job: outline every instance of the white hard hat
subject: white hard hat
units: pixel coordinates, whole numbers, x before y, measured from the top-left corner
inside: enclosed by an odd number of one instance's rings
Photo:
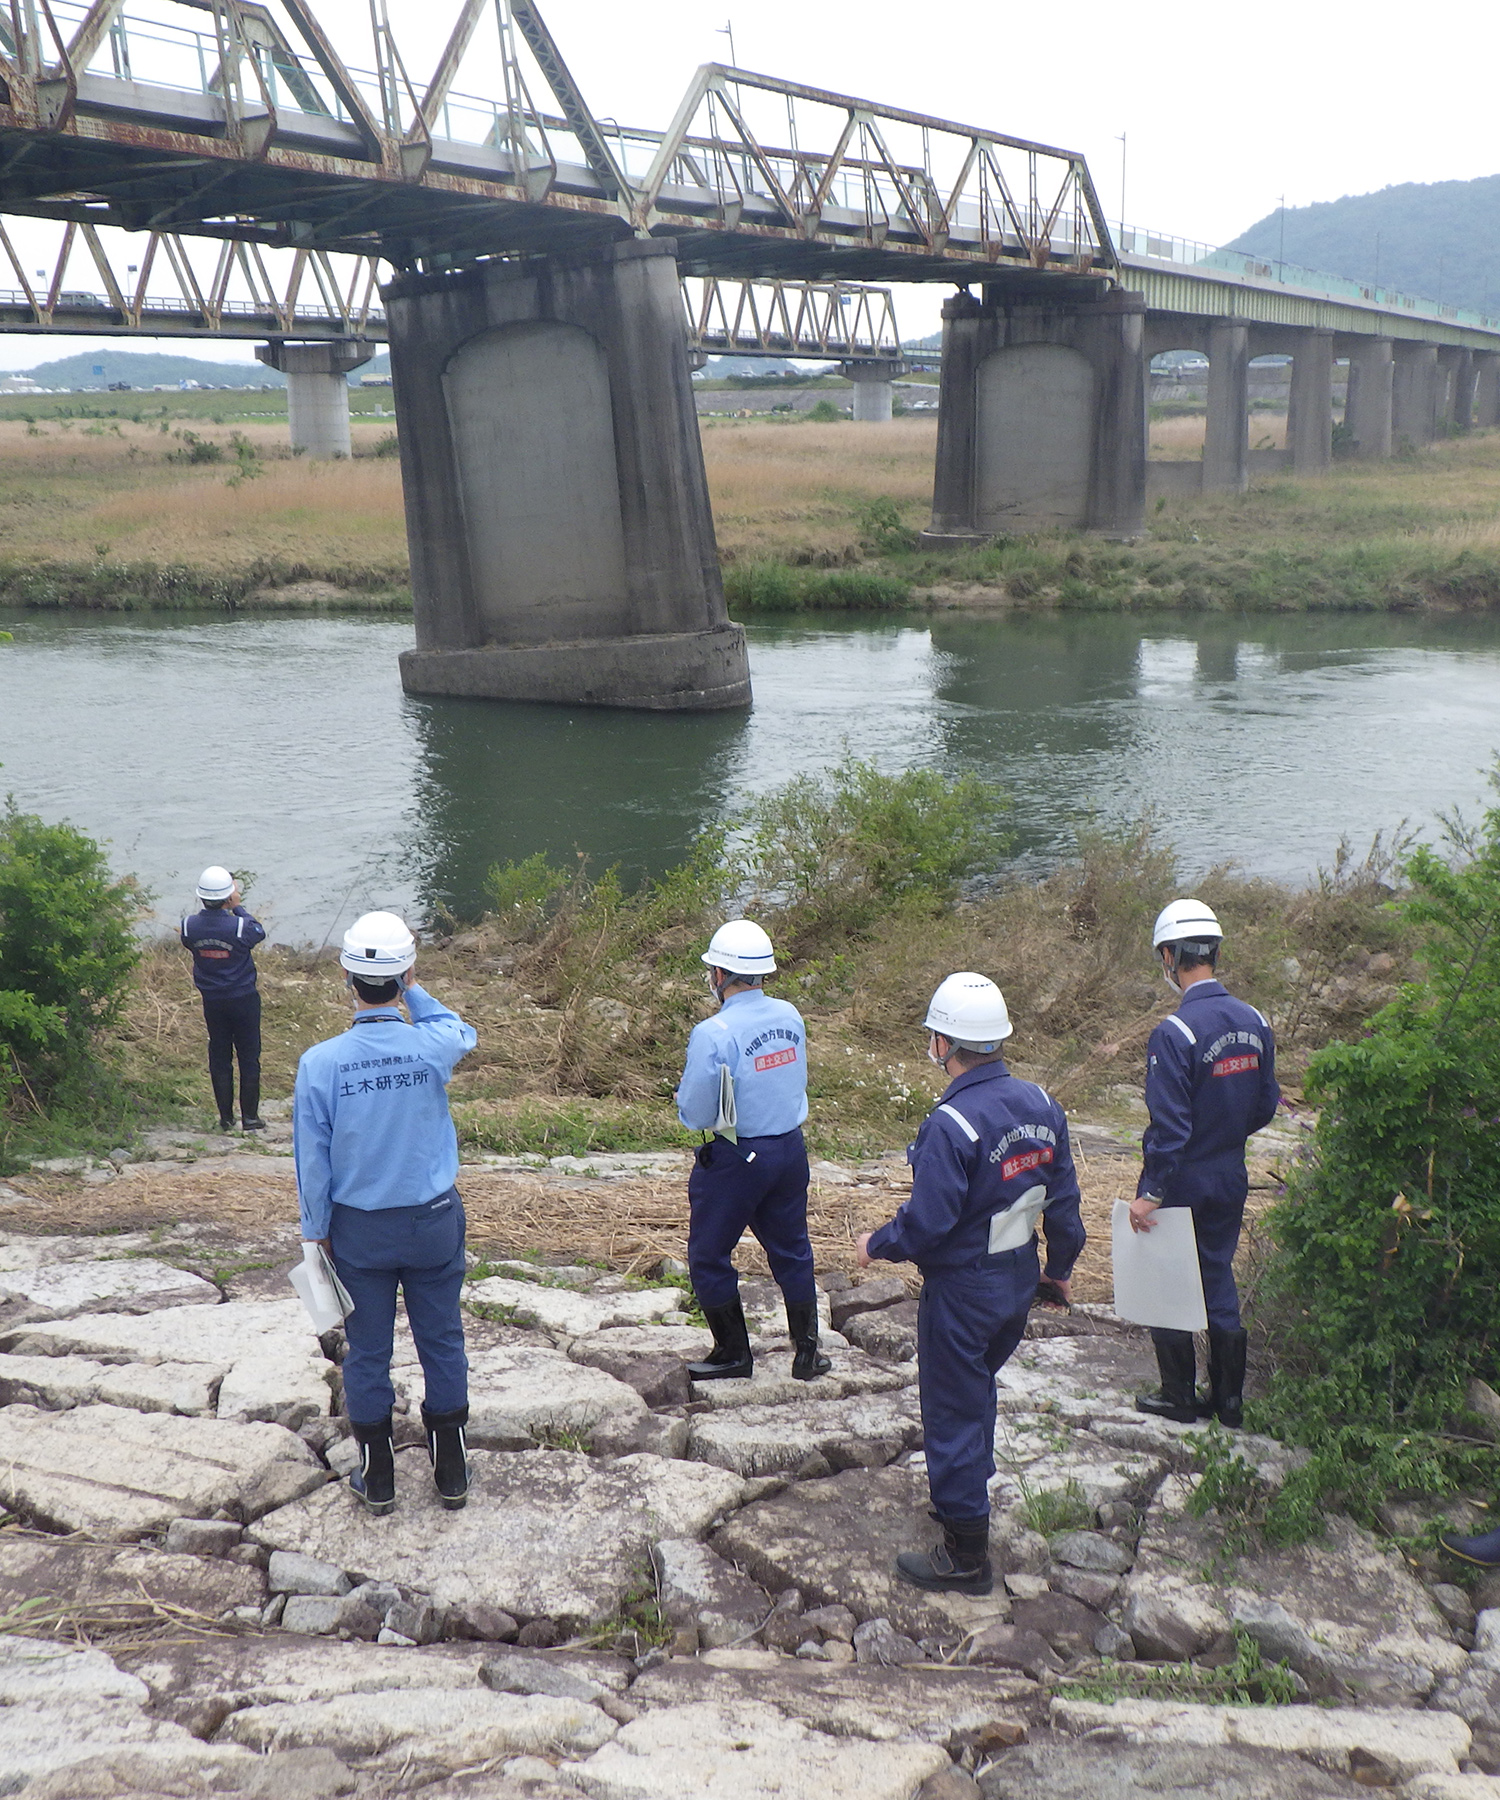
[[[761,976],[777,972],[772,943],[764,929],[749,920],[739,919],[727,922],[717,930],[701,960],[710,967],[717,967],[736,974]]]
[[[339,960],[344,969],[371,981],[378,982],[393,978],[411,968],[416,960],[416,943],[411,931],[399,917],[388,912],[376,911],[362,916],[345,934]]]
[[[233,892],[235,884],[231,871],[216,865],[204,869],[198,880],[196,892],[198,898],[207,901],[218,901],[227,900]]]
[[[1195,899],[1181,899],[1170,902],[1157,917],[1153,933],[1153,947],[1185,941],[1223,940],[1223,930],[1212,909]]]
[[[988,1053],[1013,1033],[1013,1028],[1002,992],[992,979],[974,972],[959,972],[947,977],[934,992],[923,1023],[927,1029],[940,1033],[961,1047]]]

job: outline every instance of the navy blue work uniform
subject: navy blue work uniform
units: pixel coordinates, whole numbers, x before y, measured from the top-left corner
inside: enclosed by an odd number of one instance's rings
[[[1275,1077],[1274,1037],[1268,1021],[1253,1007],[1230,995],[1219,981],[1204,978],[1185,989],[1178,1010],[1156,1025],[1148,1042],[1145,1096],[1151,1119],[1143,1137],[1143,1168],[1137,1195],[1158,1197],[1164,1206],[1192,1208],[1209,1325],[1214,1330],[1240,1330],[1241,1320],[1233,1267],[1248,1189],[1245,1155],[1246,1139],[1273,1119],[1281,1096]]]
[[[465,1271],[463,1206],[456,1187],[458,1148],[446,1092],[453,1067],[478,1041],[473,1028],[414,983],[404,991],[410,1024],[395,1004],[358,1013],[349,1031],[310,1048],[299,1061],[294,1104],[294,1142],[303,1238],[328,1240],[334,1266],[356,1305],[344,1325],[349,1348],[342,1369],[346,1414],[357,1423],[376,1423],[390,1414],[394,1399],[390,1368],[399,1287],[424,1373],[427,1409],[434,1414],[451,1413],[467,1404],[467,1367],[459,1298]]]
[[[717,1135],[699,1151],[689,1182],[690,1215],[688,1261],[694,1292],[704,1308],[729,1305],[738,1297],[738,1276],[731,1256],[747,1228],[757,1237],[787,1303],[812,1304],[817,1297],[806,1216],[809,1167],[801,1126],[807,1115],[806,1027],[795,1007],[756,988],[729,995],[715,1015],[693,1028],[677,1096],[680,1120],[688,1129],[712,1131],[719,1116],[721,1069],[727,1067],[734,1081],[738,1143]]]
[[[265,928],[241,905],[234,907],[209,907],[180,921],[180,941],[192,953],[194,982],[200,993],[208,1039],[208,1057],[211,1082],[221,1122],[231,1122],[234,1111],[234,1063],[238,1058],[242,1120],[257,1119],[260,1099],[261,1006],[252,951],[265,939]]]
[[[1047,1275],[1054,1280],[1068,1280],[1086,1241],[1065,1113],[1044,1089],[1013,1076],[999,1060],[971,1068],[952,1081],[907,1153],[913,1172],[912,1193],[893,1219],[869,1237],[869,1257],[916,1263],[924,1278],[918,1313],[919,1384],[929,1485],[934,1511],[944,1522],[977,1522],[989,1516],[988,1483],[995,1473],[996,1375],[1021,1340],[1041,1274],[1034,1226],[1040,1221],[1047,1240]]]

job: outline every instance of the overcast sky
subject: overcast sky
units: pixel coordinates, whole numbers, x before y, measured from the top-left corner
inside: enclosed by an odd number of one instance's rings
[[[1500,146],[1484,75],[1500,47],[1500,11],[1491,0],[1453,0],[1438,13],[1415,18],[1343,0],[1264,0],[1253,10],[1167,0],[1137,7],[1082,0],[1061,7],[965,2],[916,9],[887,0],[767,0],[724,10],[729,0],[541,0],[547,20],[594,113],[630,124],[665,126],[696,65],[728,58],[728,40],[716,28],[732,20],[739,66],[1083,151],[1111,222],[1121,214],[1121,133],[1128,135],[1124,212],[1128,221],[1214,242],[1225,241],[1285,200],[1289,208],[1401,182],[1472,178],[1500,171]],[[457,10],[456,0],[388,0],[413,82],[421,86]],[[367,63],[358,22],[369,17],[365,0],[316,0],[351,63]],[[14,337],[0,349],[0,367],[25,368],[93,341]],[[933,329],[943,290],[898,289],[898,314],[906,336]],[[214,359],[249,360],[251,348],[202,342],[168,347]]]

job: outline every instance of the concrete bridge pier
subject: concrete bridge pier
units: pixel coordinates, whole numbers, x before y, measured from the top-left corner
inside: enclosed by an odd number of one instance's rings
[[[1332,331],[1306,330],[1297,333],[1292,348],[1293,360],[1288,404],[1287,445],[1293,472],[1319,473],[1331,465],[1334,350]]]
[[[1349,372],[1345,417],[1356,455],[1363,459],[1382,459],[1391,456],[1393,445],[1393,417],[1394,345],[1391,339],[1359,336],[1351,339],[1348,344]]]
[[[1083,303],[1025,301],[997,285],[987,287],[982,303],[966,290],[945,303],[939,420],[932,522],[922,541],[930,547],[954,548],[1009,534],[1082,527],[1114,536],[1135,536],[1143,528],[1147,445],[1147,365],[1144,340],[1145,298],[1126,291]]]
[[[1475,428],[1491,428],[1500,423],[1500,353],[1475,352],[1474,357],[1473,421]]]
[[[1248,423],[1249,419],[1249,327],[1222,320],[1211,325],[1208,336],[1209,374],[1202,479],[1203,491],[1245,492],[1249,477]]]
[[[376,345],[362,339],[294,344],[279,340],[255,347],[256,358],[287,376],[290,441],[293,449],[315,459],[349,458],[351,452],[348,374],[375,355]]]
[[[412,692],[665,710],[707,710],[746,706],[751,692],[743,633],[726,615],[683,327],[675,247],[669,240],[629,241],[601,250],[488,264],[457,273],[400,276],[385,288],[411,564],[417,646],[401,656],[403,686]]]
[[[1443,405],[1440,422],[1450,431],[1466,434],[1473,426],[1474,364],[1474,351],[1460,347],[1450,347],[1439,350],[1439,361],[1444,377]]]
[[[905,372],[905,365],[894,367],[888,363],[879,365],[859,362],[841,364],[840,373],[853,383],[853,419],[857,422],[884,423],[893,420],[894,389],[893,376]]]
[[[1429,443],[1435,434],[1438,378],[1438,352],[1436,346],[1402,340],[1396,344],[1392,394],[1392,433],[1395,446],[1399,448],[1404,442],[1414,447]]]

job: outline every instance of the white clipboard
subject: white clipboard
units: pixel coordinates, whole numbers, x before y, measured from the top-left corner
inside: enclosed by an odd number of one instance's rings
[[[354,1302],[338,1276],[327,1252],[320,1244],[304,1243],[304,1261],[290,1270],[289,1281],[301,1300],[315,1331],[321,1334],[339,1325],[354,1309]]]
[[[1129,1203],[1117,1199],[1112,1212],[1112,1246],[1115,1314],[1122,1319],[1159,1330],[1204,1331],[1208,1324],[1192,1214],[1189,1207],[1160,1207],[1152,1214],[1153,1229],[1139,1234],[1131,1229]]]
[[[719,1094],[719,1110],[713,1131],[731,1142],[737,1143],[737,1112],[733,1078],[728,1065],[720,1065]]]

